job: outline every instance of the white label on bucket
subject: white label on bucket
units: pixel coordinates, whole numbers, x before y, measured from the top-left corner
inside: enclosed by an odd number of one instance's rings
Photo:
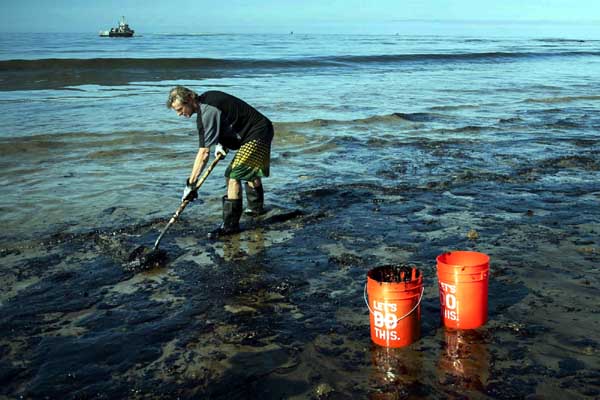
[[[374,301],[373,303],[374,329],[377,338],[385,340],[399,340],[399,338],[394,330],[398,323],[398,319],[396,315],[397,305],[393,303]]]
[[[440,290],[440,300],[443,314],[444,318],[450,320],[455,321],[459,321],[458,314],[458,302],[455,295],[456,293],[456,286],[447,284],[443,282],[439,282]]]

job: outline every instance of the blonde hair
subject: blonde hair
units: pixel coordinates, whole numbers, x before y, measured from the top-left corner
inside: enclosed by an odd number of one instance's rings
[[[171,109],[173,104],[176,100],[183,104],[190,104],[191,99],[195,98],[197,94],[193,91],[185,87],[181,86],[176,86],[170,90],[168,98],[166,102],[166,108]]]

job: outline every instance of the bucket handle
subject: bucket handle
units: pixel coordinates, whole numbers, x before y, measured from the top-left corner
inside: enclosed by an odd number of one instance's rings
[[[417,309],[420,304],[423,297],[424,291],[424,286],[423,286],[417,303],[408,313],[401,317],[396,319],[399,321],[407,317],[411,314]],[[374,314],[373,310],[370,308],[367,297],[367,283],[365,283],[364,287],[364,291],[363,295],[365,303],[370,313]]]

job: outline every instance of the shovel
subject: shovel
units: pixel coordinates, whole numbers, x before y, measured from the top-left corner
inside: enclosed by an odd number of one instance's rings
[[[146,247],[142,245],[136,248],[129,256],[127,265],[125,267],[130,270],[135,270],[148,268],[159,265],[166,259],[166,252],[158,249],[160,242],[167,231],[177,220],[186,207],[192,201],[188,198],[184,199],[156,240],[152,249],[148,252]],[[202,185],[219,161],[223,159],[224,155],[222,153],[218,153],[216,157],[205,171],[197,182],[194,190],[197,191]]]

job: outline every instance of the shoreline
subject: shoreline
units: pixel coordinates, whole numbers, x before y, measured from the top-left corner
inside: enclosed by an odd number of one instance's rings
[[[480,198],[466,199],[478,183],[468,183],[441,190],[392,189],[370,184],[345,185],[299,192],[296,207],[304,214],[246,231],[223,242],[209,243],[202,237],[209,224],[183,220],[174,225],[164,245],[170,257],[167,267],[136,274],[125,272],[118,263],[133,245],[155,239],[156,223],[138,227],[125,236],[116,234],[110,241],[88,234],[41,250],[39,255],[2,256],[11,268],[2,272],[3,281],[12,276],[16,283],[38,278],[2,302],[2,325],[7,327],[0,340],[5,362],[4,395],[98,395],[122,397],[134,389],[139,397],[196,396],[226,397],[251,393],[258,396],[283,395],[291,399],[326,393],[371,395],[406,391],[417,396],[445,396],[460,393],[482,398],[507,398],[512,395],[565,393],[591,399],[599,393],[592,384],[599,377],[597,327],[588,323],[593,318],[598,279],[597,266],[600,256],[594,241],[597,226],[592,209],[578,209],[588,217],[542,212],[559,207],[556,202],[538,202],[487,215],[486,208],[494,207],[503,187]],[[408,348],[385,352],[370,342],[368,317],[361,294],[368,269],[391,262],[415,263],[423,268],[426,290],[422,305],[422,338]],[[489,321],[484,327],[456,338],[440,327],[434,256],[451,249],[479,250],[491,256]],[[476,241],[467,237],[469,228],[479,232]],[[395,379],[383,372],[392,369]],[[475,209],[468,205],[473,201],[480,205]]]

